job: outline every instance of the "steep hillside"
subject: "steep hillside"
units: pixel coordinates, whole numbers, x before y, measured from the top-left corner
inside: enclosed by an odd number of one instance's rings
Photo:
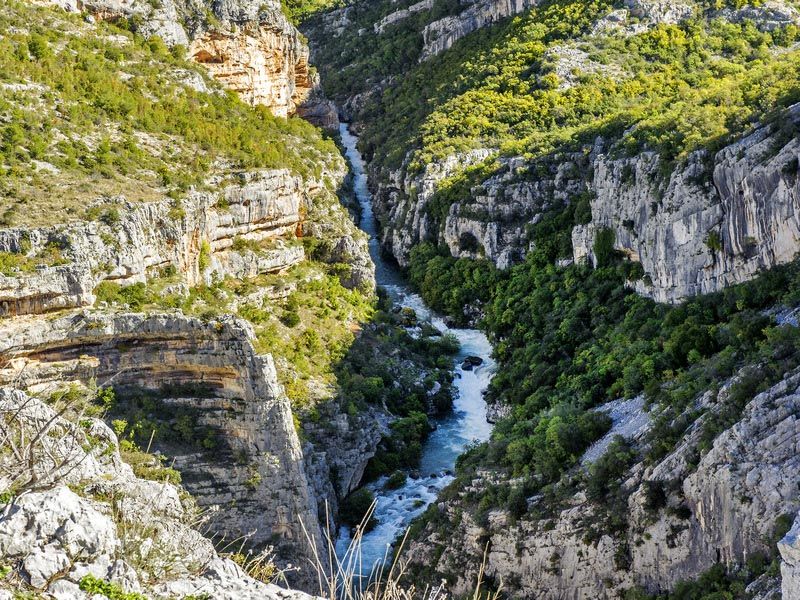
[[[396,83],[389,77],[376,85],[374,96],[355,117],[364,129],[360,144],[371,163],[386,245],[403,265],[408,263],[410,247],[422,240],[445,244],[453,255],[475,258],[483,255],[502,268],[520,260],[535,242],[529,229],[543,214],[579,197],[594,202],[591,227],[576,229],[576,260],[590,252],[596,230],[613,227],[616,246],[643,263],[647,284],[639,290],[659,300],[677,300],[693,294],[718,290],[765,268],[791,260],[797,242],[792,199],[796,194],[796,119],[788,108],[798,100],[795,40],[799,13],[792,6],[734,10],[680,4],[671,9],[645,3],[617,10],[610,4],[549,3],[462,40],[454,50],[411,67]],[[351,43],[345,34],[326,40],[318,54],[323,61],[339,39],[346,48]],[[379,51],[349,65],[355,70],[373,73],[368,61],[383,56]],[[339,61],[347,57],[336,55],[335,70],[346,73]],[[677,259],[685,255],[697,256],[690,264]]]
[[[326,89],[360,133],[385,247],[404,268],[429,304],[461,323],[477,323],[492,337],[499,368],[488,393],[497,422],[492,440],[461,457],[457,480],[415,526],[403,556],[411,562],[410,582],[447,580],[456,593],[468,593],[484,558],[490,585],[529,598],[662,597],[745,597],[744,587],[761,599],[780,591],[781,551],[785,598],[795,597],[793,533],[776,546],[795,518],[794,409],[798,340],[793,310],[797,305],[799,100],[798,7],[791,3],[631,2],[621,3],[553,1],[533,6],[494,3],[492,10],[519,15],[494,22],[481,3],[413,5],[363,2],[310,18],[305,24]],[[431,46],[432,24],[441,20],[449,34]]]
[[[110,598],[169,597],[290,597],[267,583],[276,578],[319,592],[314,562],[327,568],[326,530],[339,522],[338,504],[360,485],[370,458],[379,455],[370,477],[413,465],[430,416],[450,409],[452,341],[433,331],[409,334],[408,316],[392,313],[389,301],[377,297],[367,240],[343,204],[352,205],[348,168],[332,138],[298,116],[321,116],[302,38],[276,5],[227,2],[97,3],[5,3],[0,8],[0,128],[3,142],[0,164],[0,392],[4,400],[0,452],[0,593],[64,598],[101,593]],[[67,432],[66,444],[84,451],[63,456],[39,439]],[[162,493],[169,503],[128,511],[119,502],[147,503]],[[234,81],[228,75],[245,62],[253,71]],[[75,522],[77,538],[62,539],[57,532]],[[12,539],[22,522],[27,523],[25,540]],[[154,531],[133,528],[151,520]],[[404,419],[418,424],[409,435]]]

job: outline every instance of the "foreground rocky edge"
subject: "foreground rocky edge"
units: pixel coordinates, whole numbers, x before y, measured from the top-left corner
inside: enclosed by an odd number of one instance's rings
[[[0,550],[4,567],[13,567],[13,574],[0,585],[13,585],[16,578],[24,577],[32,588],[44,591],[47,597],[62,599],[90,598],[81,588],[94,578],[108,581],[126,593],[145,593],[152,598],[209,597],[228,599],[259,598],[311,598],[300,592],[291,592],[252,579],[232,560],[219,556],[211,542],[197,530],[207,519],[181,489],[172,484],[139,479],[121,457],[117,436],[102,420],[83,416],[78,424],[65,417],[66,413],[22,392],[0,388],[0,435],[5,439],[0,454],[0,485],[6,487],[9,473],[22,466],[28,489],[10,503],[0,499]],[[12,594],[0,586],[0,598],[12,598]],[[25,466],[14,464],[21,459]]]

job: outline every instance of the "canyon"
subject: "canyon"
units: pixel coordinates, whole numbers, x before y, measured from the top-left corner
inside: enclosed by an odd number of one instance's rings
[[[662,316],[693,300],[753,282],[766,272],[792,266],[800,249],[800,103],[789,93],[781,106],[748,118],[739,130],[675,156],[622,142],[636,127],[571,138],[553,151],[523,151],[487,135],[421,161],[430,130],[399,151],[374,135],[406,72],[430,73],[495,30],[551,5],[526,1],[400,2],[329,9],[298,30],[279,2],[60,0],[41,4],[70,14],[76,31],[119,26],[186,62],[182,86],[208,96],[233,94],[283,136],[278,143],[313,148],[301,165],[271,168],[216,155],[204,176],[176,189],[165,171],[158,199],[91,195],[101,176],[85,178],[90,218],[54,215],[49,224],[19,222],[0,227],[0,514],[0,600],[20,590],[60,599],[128,594],[138,597],[303,598],[329,593],[317,579],[330,569],[335,534],[353,496],[366,489],[376,497],[380,524],[364,548],[372,560],[410,524],[412,530],[400,556],[409,590],[442,583],[451,597],[471,595],[480,571],[485,589],[530,599],[653,598],[714,572],[746,581],[748,597],[767,600],[800,596],[800,518],[797,492],[800,373],[794,363],[795,297],[714,324],[709,340],[763,336],[773,354],[713,348],[718,354],[690,354],[655,386],[666,394],[705,359],[715,379],[676,408],[658,401],[652,388],[592,391],[592,405],[575,390],[573,404],[607,425],[587,447],[574,448],[558,478],[516,471],[489,455],[512,425],[540,430],[520,406],[495,402],[487,415],[501,430],[491,435],[481,395],[503,398],[488,378],[508,366],[509,333],[491,327],[501,281],[539,259],[549,218],[571,210],[558,253],[545,268],[589,278],[613,267],[625,273],[626,304],[650,298]],[[602,57],[601,48],[700,21],[750,24],[760,36],[798,27],[800,15],[792,3],[720,9],[692,3],[637,0],[611,5],[573,40],[547,39],[526,73],[527,86],[577,95],[595,78],[625,79],[628,66]],[[386,293],[396,308],[388,310],[409,349],[454,332],[462,343],[461,359],[496,348],[480,369],[452,368],[453,357],[408,358],[403,347],[388,352],[404,372],[387,385],[376,375],[339,372],[360,340],[378,361],[386,324],[372,320]],[[413,396],[434,420],[444,373],[455,373],[456,415],[437,422],[415,470],[404,466],[374,475],[375,458],[384,460],[406,420],[387,406],[388,391],[414,379]],[[419,247],[437,252],[429,264],[478,265],[495,278],[450,316],[438,317],[425,306],[432,290],[411,291],[395,266],[414,277]],[[350,64],[365,89],[328,89],[313,66],[346,45],[354,27],[363,42],[417,44],[393,66]],[[591,480],[614,452],[625,456],[616,493],[592,491]],[[248,557],[261,552],[290,589],[266,583]],[[670,448],[652,458],[653,431],[673,431]],[[297,116],[329,132],[308,143]],[[540,415],[567,420],[568,411],[554,401]],[[564,335],[573,324],[564,318],[546,337]],[[346,157],[322,144],[337,135]],[[456,88],[472,82],[472,61]],[[404,483],[393,491],[388,483],[399,472]],[[439,110],[434,97],[416,100]],[[523,446],[501,441],[502,452]],[[757,325],[735,329],[739,318]],[[399,130],[410,120],[396,113]],[[487,331],[455,329],[465,323]]]

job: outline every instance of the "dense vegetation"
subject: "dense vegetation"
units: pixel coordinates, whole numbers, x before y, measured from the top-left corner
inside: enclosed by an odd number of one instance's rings
[[[746,401],[797,362],[796,352],[800,339],[796,328],[778,326],[764,311],[775,305],[796,305],[800,299],[800,264],[776,268],[755,280],[712,295],[694,298],[678,306],[661,305],[634,293],[624,283],[637,275],[636,265],[611,257],[608,263],[596,269],[581,265],[559,268],[553,265],[561,247],[557,239],[564,231],[546,232],[553,220],[544,219],[537,238],[543,241],[524,263],[502,273],[484,261],[456,260],[422,245],[413,251],[410,275],[428,301],[440,309],[451,310],[466,299],[485,301],[483,325],[493,340],[499,367],[489,389],[489,401],[511,403],[514,416],[497,424],[491,444],[475,450],[467,463],[487,462],[508,468],[513,475],[531,477],[537,486],[556,480],[604,430],[601,417],[586,410],[610,400],[645,393],[649,401],[665,409],[650,439],[650,459],[665,455],[697,414],[689,408],[700,391],[713,388],[747,364],[760,363],[755,372],[745,375],[728,398],[732,408],[710,419],[706,426],[711,437],[733,422]],[[689,409],[689,418],[674,420]]]
[[[91,199],[123,193],[129,200],[146,200],[184,192],[191,186],[202,188],[209,174],[245,167],[287,167],[302,175],[318,175],[322,166],[336,152],[335,145],[304,120],[275,118],[265,107],[248,107],[232,93],[225,92],[197,67],[183,58],[185,48],[168,49],[157,37],[148,41],[112,24],[87,25],[77,16],[27,2],[12,1],[0,7],[0,104],[0,223],[7,225],[27,223],[52,223],[54,211],[64,219],[83,217]],[[181,82],[195,78],[210,89],[209,94]]]
[[[776,268],[752,281],[672,306],[659,304],[635,294],[625,283],[642,275],[640,269],[615,254],[612,239],[602,235],[594,253],[606,259],[595,269],[579,264],[560,269],[553,264],[562,253],[564,237],[576,215],[574,205],[560,210],[537,224],[537,249],[520,265],[501,273],[486,261],[456,259],[425,244],[414,249],[409,274],[427,300],[463,320],[466,301],[471,315],[477,302],[485,312],[481,325],[493,340],[498,369],[488,392],[489,400],[510,403],[511,415],[497,423],[490,442],[470,448],[457,462],[457,480],[442,493],[441,500],[459,497],[458,509],[469,511],[480,526],[488,527],[490,511],[505,507],[512,521],[522,518],[547,522],[581,490],[593,508],[582,525],[586,544],[611,534],[620,541],[614,558],[619,569],[629,568],[630,553],[626,541],[630,467],[639,461],[654,462],[665,456],[699,417],[703,418],[695,454],[689,457],[690,470],[711,446],[715,437],[738,421],[747,403],[800,364],[800,332],[797,327],[776,324],[773,308],[800,303],[800,262]],[[574,468],[585,450],[608,430],[610,419],[592,409],[608,401],[642,394],[653,410],[654,425],[641,446],[618,436],[588,469]],[[773,545],[772,555],[756,557],[741,572],[727,573],[719,566],[695,581],[683,583],[658,600],[742,599],[744,586],[768,567],[774,572],[778,563]],[[412,537],[428,525],[444,536],[454,526],[448,513],[432,506],[412,528]],[[666,508],[667,489],[646,486],[648,508],[654,515],[664,509],[684,520],[692,516],[685,505]],[[714,402],[701,409],[695,400],[710,390]],[[414,575],[433,579],[441,575],[422,568]],[[647,594],[631,591],[630,599],[656,600]],[[783,518],[776,528],[784,532],[791,520]],[[731,377],[736,377],[726,391],[719,390]],[[477,475],[488,470],[496,474],[488,478]],[[529,506],[528,500],[536,494],[538,501]]]
[[[337,378],[342,398],[347,400],[349,413],[354,414],[370,405],[383,406],[396,417],[377,449],[376,455],[369,462],[364,476],[366,481],[407,468],[418,467],[422,454],[422,444],[431,430],[429,416],[442,416],[452,409],[453,355],[458,351],[458,341],[450,335],[444,335],[429,325],[423,323],[419,335],[412,336],[406,327],[418,325],[412,311],[393,312],[388,297],[382,296],[380,309],[372,322],[365,327],[336,369]]]
[[[735,24],[699,11],[697,17],[676,25],[661,25],[631,36],[591,34],[591,26],[615,5],[607,1],[550,0],[524,14],[472,34],[457,42],[454,49],[416,65],[417,49],[421,24],[431,18],[425,11],[391,26],[381,35],[372,33],[367,26],[390,10],[379,3],[357,3],[352,9],[353,29],[367,27],[366,34],[316,40],[326,90],[335,97],[345,97],[394,73],[404,73],[367,103],[359,117],[366,125],[360,145],[373,166],[399,167],[408,151],[413,151],[410,169],[418,169],[433,160],[478,147],[535,157],[591,140],[600,134],[618,140],[618,151],[633,152],[643,148],[655,148],[668,160],[679,159],[698,147],[715,147],[756,120],[779,115],[781,108],[798,100],[797,50],[789,48],[799,34],[794,24],[768,32],[759,30],[750,20]],[[576,67],[569,81],[562,81],[555,70],[564,47],[582,52],[584,68]],[[431,12],[445,14],[452,9],[448,2],[439,1]],[[320,25],[308,29],[313,41]]]

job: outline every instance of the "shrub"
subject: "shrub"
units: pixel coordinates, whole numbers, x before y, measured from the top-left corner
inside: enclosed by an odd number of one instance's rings
[[[596,234],[593,246],[593,251],[596,262],[596,266],[601,267],[609,266],[615,258],[617,253],[614,247],[615,241],[615,234],[612,228],[601,228]]]
[[[719,233],[715,231],[710,231],[706,237],[705,243],[708,248],[714,252],[718,252],[722,250],[723,246],[721,237]]]
[[[348,495],[340,506],[339,515],[341,522],[351,527],[355,527],[361,524],[364,520],[366,516],[371,510],[375,500],[374,496],[370,490],[366,488],[361,488]],[[369,531],[377,525],[377,521],[374,516],[370,515],[365,524],[364,531]]]
[[[106,581],[90,574],[83,577],[79,583],[79,588],[90,595],[99,594],[111,600],[148,600],[142,594],[130,592],[126,592],[118,585],[114,583]]]
[[[390,475],[385,484],[386,489],[392,490],[400,488],[404,486],[407,480],[407,476],[405,472],[397,470]]]
[[[202,274],[204,272],[209,268],[211,261],[211,248],[209,243],[207,240],[203,240],[201,243],[198,256],[198,268]]]

